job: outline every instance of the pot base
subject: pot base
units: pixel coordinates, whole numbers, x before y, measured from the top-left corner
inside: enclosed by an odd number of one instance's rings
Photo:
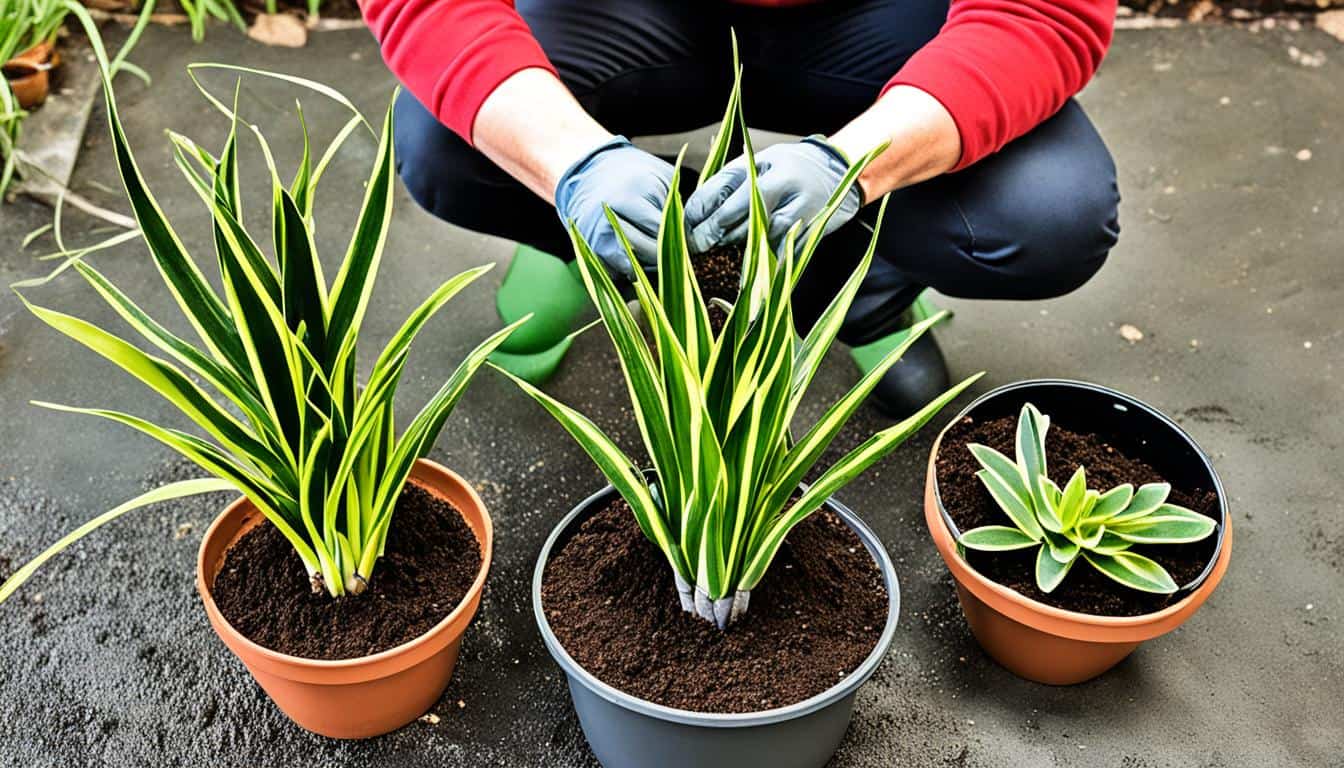
[[[1038,630],[1013,620],[994,610],[958,584],[958,598],[971,631],[984,651],[999,664],[1020,677],[1050,685],[1071,685],[1087,681],[1101,675],[1124,659],[1138,647],[1138,642],[1120,643],[1090,642],[1067,639]]]

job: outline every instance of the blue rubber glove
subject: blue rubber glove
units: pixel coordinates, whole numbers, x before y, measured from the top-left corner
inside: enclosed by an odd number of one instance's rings
[[[756,154],[758,183],[769,219],[768,236],[773,248],[778,252],[790,227],[799,220],[805,228],[812,218],[824,210],[831,195],[839,186],[850,165],[843,154],[818,136],[811,136],[800,141],[773,145]],[[745,156],[740,156],[703,183],[688,200],[684,208],[691,252],[700,253],[720,244],[739,244],[745,242],[750,199]],[[824,229],[829,234],[850,220],[864,203],[858,184],[853,184],[846,193],[844,200]]]
[[[634,268],[608,220],[603,206],[610,207],[622,223],[622,230],[641,264],[650,267],[657,264],[657,236],[674,169],[668,162],[637,148],[624,136],[616,136],[595,148],[569,168],[562,176],[557,186],[555,197],[557,211],[564,223],[574,222],[582,236],[611,272],[633,280]]]

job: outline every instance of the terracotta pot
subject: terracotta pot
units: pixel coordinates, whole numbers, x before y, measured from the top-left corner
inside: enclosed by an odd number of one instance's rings
[[[934,542],[956,581],[959,600],[971,630],[982,648],[1003,667],[1028,680],[1055,685],[1076,684],[1096,677],[1126,658],[1139,644],[1173,630],[1191,617],[1213,592],[1226,571],[1231,554],[1232,532],[1224,490],[1206,455],[1182,429],[1164,415],[1136,399],[1097,385],[1061,380],[1035,380],[1000,387],[979,398],[953,419],[934,442],[928,465],[925,496],[925,519]],[[1217,545],[1208,565],[1197,578],[1180,588],[1185,597],[1157,612],[1133,617],[1099,616],[1064,610],[1043,604],[986,578],[969,566],[958,550],[956,526],[941,504],[935,464],[943,437],[951,426],[972,413],[981,420],[1017,414],[1026,401],[1065,422],[1091,429],[1127,455],[1144,460],[1175,484],[1212,490],[1217,494],[1220,519]]]
[[[213,628],[282,711],[301,727],[325,736],[348,739],[373,737],[389,732],[417,719],[441,697],[454,668],[463,634],[478,609],[492,553],[492,522],[479,496],[462,478],[439,464],[422,459],[412,468],[411,482],[456,506],[480,543],[482,560],[480,571],[463,601],[440,623],[412,641],[377,654],[346,660],[316,660],[290,656],[261,647],[238,632],[220,613],[210,592],[228,549],[244,533],[266,520],[246,498],[234,502],[218,517],[204,537],[199,553],[197,586]]]
[[[50,70],[59,65],[61,59],[51,43],[41,43],[15,56],[3,65],[4,74],[21,108],[28,109],[39,105],[44,102],[48,95],[50,86]]]

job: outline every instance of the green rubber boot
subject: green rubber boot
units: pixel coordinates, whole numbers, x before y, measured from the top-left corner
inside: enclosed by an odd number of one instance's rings
[[[913,414],[949,387],[949,376],[943,356],[932,333],[926,331],[884,375],[868,398],[871,403],[887,416],[897,419],[903,419]],[[924,293],[901,316],[901,329],[865,345],[851,348],[850,354],[862,376],[868,374],[895,348],[908,340],[910,327],[938,313]]]
[[[564,358],[572,342],[570,335],[578,318],[589,304],[589,299],[578,277],[563,260],[520,243],[496,296],[496,308],[502,322],[508,324],[530,313],[534,316],[510,336],[490,357],[491,362],[532,384],[540,386],[552,377]]]

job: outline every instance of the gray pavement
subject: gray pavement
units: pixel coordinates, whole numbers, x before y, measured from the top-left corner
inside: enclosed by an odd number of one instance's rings
[[[1146,399],[1181,419],[1214,457],[1231,497],[1237,535],[1230,572],[1217,593],[1186,627],[1151,643],[1097,682],[1061,690],[1019,681],[983,656],[966,630],[948,577],[923,528],[919,496],[932,428],[842,495],[876,529],[896,562],[905,597],[897,640],[878,674],[860,693],[854,723],[835,766],[1344,766],[1344,500],[1336,480],[1344,454],[1344,46],[1320,33],[1185,27],[1120,33],[1109,59],[1082,99],[1116,154],[1124,197],[1122,241],[1098,278],[1071,297],[1035,304],[947,302],[958,316],[939,333],[956,374],[988,369],[982,388],[1035,375],[1076,377],[1106,383]],[[434,725],[417,723],[382,739],[344,744],[304,733],[279,714],[210,630],[192,587],[197,538],[226,499],[219,497],[148,510],[98,533],[52,564],[0,611],[0,765],[593,766],[563,685],[533,626],[526,586],[540,542],[560,515],[602,481],[565,435],[509,385],[487,372],[453,416],[433,455],[477,483],[497,522],[498,550],[482,609]],[[158,419],[171,414],[118,371],[41,325],[6,291],[0,294],[0,565],[26,559],[73,525],[158,482],[195,473],[150,442],[108,425],[30,408],[29,398],[124,408]],[[194,60],[238,61],[318,78],[337,86],[373,115],[385,106],[392,85],[366,32],[316,34],[304,51],[267,49],[219,28],[197,47],[179,30],[153,29],[134,57],[155,75],[154,86],[121,83],[123,111],[143,168],[192,249],[210,270],[207,218],[173,166],[161,129],[172,128],[216,146],[224,128],[186,80],[185,65]],[[471,265],[508,259],[510,244],[437,223],[401,193],[382,277],[366,328],[366,349],[377,348],[435,281]],[[490,297],[502,268],[473,288],[421,338],[402,388],[406,407],[417,407],[470,345],[497,326]],[[618,370],[603,337],[581,338],[550,390],[635,440]],[[325,180],[318,199],[319,243],[329,259],[339,258],[373,149],[360,140]],[[0,283],[40,275],[49,241],[20,252],[22,235],[50,219],[46,208],[24,200],[0,207]],[[244,87],[243,112],[266,129],[284,167],[296,161],[291,91],[255,80]],[[181,325],[141,245],[97,255],[95,262],[155,314]],[[77,190],[121,211],[104,121],[97,110],[74,176]],[[67,276],[29,295],[103,323],[112,320],[80,280]],[[853,381],[847,358],[837,349],[818,384],[809,416]],[[334,132],[340,111],[305,94],[305,110],[320,136]],[[66,236],[75,243],[98,240],[97,224],[72,214]],[[883,425],[876,413],[864,413],[849,430],[854,437]],[[1288,47],[1325,54],[1323,66],[1303,66]],[[1124,323],[1146,335],[1131,345],[1117,332]],[[258,182],[263,171],[252,151],[245,170]]]

